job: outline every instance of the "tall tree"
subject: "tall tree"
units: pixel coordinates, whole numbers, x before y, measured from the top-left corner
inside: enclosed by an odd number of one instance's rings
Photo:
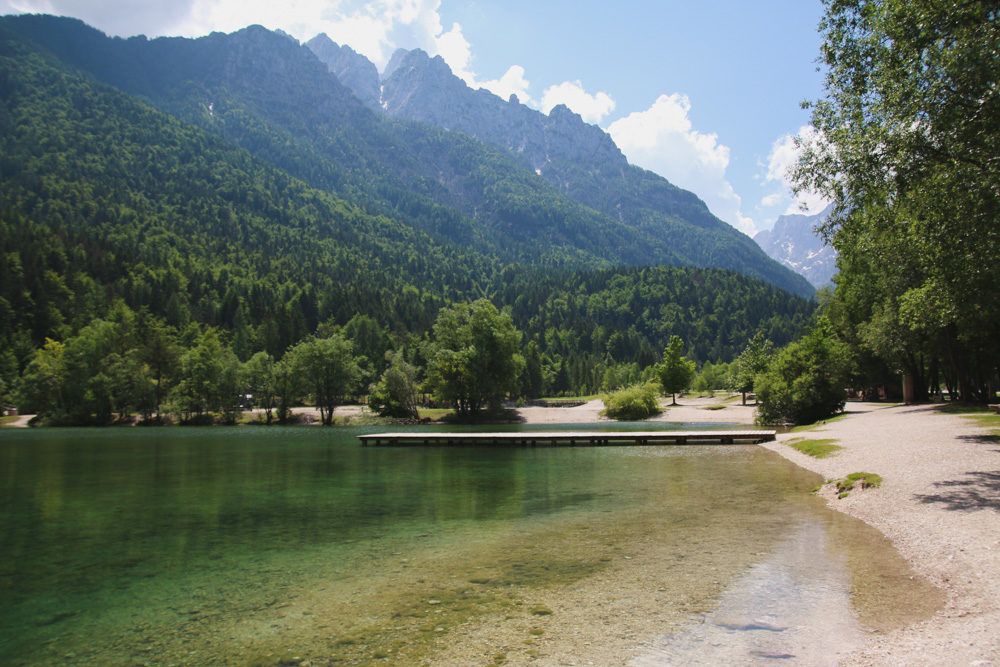
[[[477,416],[484,407],[498,407],[504,396],[515,390],[525,362],[518,351],[521,335],[515,328],[508,313],[498,311],[494,305],[484,298],[470,304],[463,304],[441,310],[433,328],[433,339],[426,355],[429,360],[428,383],[431,389],[440,400],[453,403],[460,416]]]
[[[264,410],[267,424],[271,424],[277,395],[275,368],[275,359],[265,351],[260,351],[253,355],[243,366],[243,375],[249,390],[253,397],[254,405]]]
[[[993,267],[1000,261],[1000,69],[1000,9],[995,2],[926,0],[825,0],[822,59],[827,68],[825,98],[812,105],[815,132],[805,144],[794,174],[799,188],[823,193],[837,204],[824,230],[840,254],[837,294],[859,313],[852,335],[883,359],[919,377],[928,357],[944,356],[965,398],[985,398],[987,386],[1000,364],[1000,290],[996,289]]]
[[[684,346],[684,342],[679,336],[673,335],[665,349],[662,363],[657,367],[657,375],[664,392],[671,395],[672,405],[676,405],[676,393],[684,390],[689,386],[694,374],[695,363],[687,359],[682,354]]]
[[[351,392],[361,373],[350,342],[337,333],[327,338],[310,338],[292,347],[286,354],[291,366],[302,381],[302,387],[312,395],[315,405],[319,408],[322,423],[328,426],[333,424],[333,411],[338,402]]]
[[[746,394],[754,390],[754,378],[766,370],[773,352],[773,343],[769,340],[765,340],[762,332],[758,331],[748,343],[746,347],[733,363],[733,369],[731,379],[732,388],[742,394],[742,404],[746,406]]]
[[[377,384],[373,385],[369,397],[369,407],[382,416],[414,419],[418,418],[417,405],[418,388],[417,377],[417,368],[404,360],[402,350],[387,353],[385,355],[389,365],[383,372]]]

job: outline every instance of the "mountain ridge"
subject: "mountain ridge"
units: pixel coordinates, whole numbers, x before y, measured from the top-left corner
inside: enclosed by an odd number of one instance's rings
[[[555,106],[547,115],[519,103],[514,95],[507,101],[484,89],[473,90],[454,74],[440,56],[431,57],[420,49],[395,51],[380,79],[382,94],[376,109],[395,117],[422,122],[450,131],[459,131],[509,153],[527,168],[543,178],[571,199],[663,240],[687,265],[728,267],[773,282],[807,296],[813,288],[796,274],[788,283],[776,267],[758,261],[760,248],[748,237],[713,215],[696,194],[680,189],[658,175],[630,164],[609,135],[600,127],[585,123],[581,117],[562,105]]]
[[[837,270],[836,264],[837,254],[833,248],[825,243],[820,235],[815,232],[832,210],[828,207],[819,213],[811,215],[799,214],[780,215],[772,229],[759,231],[753,238],[769,256],[804,276],[817,288],[833,285],[832,280]]]

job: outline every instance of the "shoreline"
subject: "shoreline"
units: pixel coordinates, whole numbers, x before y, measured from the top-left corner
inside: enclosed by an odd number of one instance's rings
[[[834,485],[826,484],[819,492],[830,508],[864,521],[885,535],[916,572],[945,593],[946,603],[932,618],[885,634],[870,632],[864,645],[840,662],[849,665],[914,664],[1000,664],[1000,446],[990,429],[963,415],[943,413],[937,405],[914,406],[848,402],[844,418],[818,425],[804,432],[779,434],[776,441],[759,445],[830,481],[862,470],[883,476],[881,488],[852,491],[848,497],[838,500]],[[681,405],[670,407],[650,421],[704,421],[752,423],[754,407],[730,401],[721,409],[708,410],[708,406],[722,404],[722,398],[684,398]],[[547,424],[599,421],[600,400],[573,408],[523,408],[519,411],[526,423]],[[789,441],[812,438],[834,439],[842,449],[825,460],[804,455],[790,446]]]

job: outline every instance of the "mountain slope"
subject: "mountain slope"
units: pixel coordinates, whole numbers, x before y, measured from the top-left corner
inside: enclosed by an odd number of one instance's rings
[[[792,214],[780,216],[771,230],[762,230],[753,238],[768,255],[804,276],[817,288],[830,285],[836,270],[836,251],[824,243],[822,238],[814,231],[825,219],[831,209],[827,208],[820,213],[810,216],[798,214]]]
[[[575,270],[520,266],[432,236],[391,217],[377,215],[302,182],[222,137],[184,122],[69,66],[0,26],[0,381],[8,387],[47,338],[65,342],[99,318],[131,317],[118,303],[176,328],[178,344],[189,347],[206,327],[218,327],[222,339],[242,360],[262,349],[276,356],[305,337],[339,325],[373,333],[363,349],[369,360],[381,359],[387,346],[405,344],[413,355],[442,304],[485,296],[510,307],[538,362],[546,391],[598,391],[608,368],[653,361],[672,332],[688,336],[699,359],[727,360],[752,332],[762,328],[780,342],[797,333],[810,316],[813,304],[774,286],[727,271],[683,268]],[[117,341],[115,355],[133,354],[136,341]]]
[[[410,328],[426,327],[447,297],[468,298],[483,294],[499,266],[495,259],[440,242],[393,219],[367,214],[356,206],[310,187],[225,141],[183,123],[128,96],[62,67],[0,28],[0,334],[0,340],[24,350],[47,336],[60,338],[107,311],[115,299],[123,299],[134,309],[146,308],[179,328],[195,322],[242,332],[258,346],[277,354],[328,319],[341,323],[362,312]]]
[[[613,141],[600,127],[588,124],[564,106],[557,106],[546,116],[519,103],[514,95],[507,102],[485,90],[473,90],[453,74],[441,57],[431,58],[420,49],[395,53],[382,76],[382,97],[372,108],[384,108],[391,116],[424,122],[451,131],[462,132],[510,153],[524,166],[538,174],[570,198],[644,232],[668,246],[684,264],[730,268],[777,284],[802,295],[812,293],[806,281],[768,260],[753,241],[714,216],[696,195],[676,187],[652,172],[630,165]],[[331,46],[331,41],[321,36],[312,41],[324,47],[315,51],[333,69],[343,66],[344,56]],[[377,83],[370,69],[349,69],[343,75],[351,80],[362,80],[367,91]]]
[[[368,109],[330,74],[309,50],[285,36],[254,26],[229,35],[215,34],[199,39],[111,39],[77,21],[45,16],[18,16],[1,20],[70,65],[86,70],[100,80],[144,98],[165,111],[230,140],[314,186],[363,205],[367,210],[394,217],[443,241],[459,244],[512,261],[583,267],[680,261],[664,243],[562,196],[551,185],[520,167],[507,155],[470,138],[421,125],[391,120]]]

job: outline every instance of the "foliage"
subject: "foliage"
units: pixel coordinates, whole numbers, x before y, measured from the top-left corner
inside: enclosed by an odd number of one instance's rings
[[[193,346],[180,356],[179,379],[171,395],[176,410],[185,419],[217,411],[223,412],[229,422],[241,406],[243,392],[240,374],[240,365],[236,356],[228,346],[224,345],[217,330],[209,329],[199,335]]]
[[[843,364],[846,351],[822,322],[801,340],[789,345],[774,355],[765,372],[755,378],[758,403],[756,421],[762,424],[789,422],[795,424],[810,423],[833,415],[843,409],[846,399]]]
[[[788,443],[791,447],[800,452],[815,458],[825,458],[838,451],[843,448],[833,443],[838,442],[833,439],[809,439],[805,440],[795,440]]]
[[[778,344],[790,343],[807,329],[815,304],[773,287],[729,271],[673,267],[609,268],[595,271],[503,271],[500,276],[503,282],[493,299],[500,306],[509,306],[516,325],[538,348],[537,377],[541,379],[541,390],[532,390],[537,395],[590,394],[643,380],[645,368],[655,365],[672,334],[688,342],[687,357],[701,364],[732,361],[758,329]]]
[[[915,377],[919,399],[943,380],[965,399],[985,400],[1000,368],[1000,295],[991,268],[1000,260],[1000,167],[1000,98],[998,94],[1000,23],[995,2],[946,3],[935,0],[828,0],[821,28],[824,35],[822,59],[827,68],[825,98],[813,104],[814,140],[806,143],[794,175],[800,188],[821,192],[837,204],[825,230],[839,253],[835,314],[830,315],[842,337],[860,350],[866,371],[860,380],[879,383],[901,371]]]
[[[746,393],[754,391],[754,379],[766,370],[773,354],[773,343],[769,340],[765,340],[762,332],[758,331],[748,343],[741,354],[734,360],[730,383],[732,390],[742,393],[742,404],[746,405]]]
[[[253,406],[264,410],[266,424],[272,424],[273,413],[277,398],[277,382],[274,357],[264,351],[259,351],[250,358],[243,366],[243,372],[246,385],[249,392],[252,396]]]
[[[369,407],[381,416],[414,419],[418,418],[417,403],[418,394],[417,369],[403,359],[402,351],[385,353],[389,365],[382,374],[377,384],[372,386],[368,400]]]
[[[518,351],[521,334],[515,328],[508,313],[502,313],[489,301],[482,299],[470,304],[461,304],[440,311],[433,328],[433,337],[427,348],[428,369],[427,384],[438,400],[453,404],[461,417],[474,417],[485,407],[498,408],[502,399],[509,393],[516,391],[518,379],[525,365],[524,360]]]
[[[712,392],[719,390],[727,389],[730,384],[731,368],[732,364],[723,362],[715,363],[709,362],[705,362],[697,372],[694,377],[691,383],[691,388],[698,392]]]
[[[605,405],[604,414],[611,419],[627,421],[635,421],[642,420],[659,413],[658,396],[658,388],[656,384],[649,382],[648,383],[636,384],[602,396],[602,400]]]
[[[320,410],[321,421],[326,427],[333,424],[334,407],[353,391],[361,373],[360,369],[354,356],[351,343],[338,333],[326,338],[311,337],[297,344],[288,350],[284,358],[288,360],[291,372],[298,379],[300,391],[311,394],[314,403]]]
[[[672,404],[676,405],[675,394],[688,388],[694,375],[694,363],[682,355],[684,343],[680,337],[675,335],[670,340],[664,351],[662,363],[657,367],[657,376],[664,393],[671,394]]]

